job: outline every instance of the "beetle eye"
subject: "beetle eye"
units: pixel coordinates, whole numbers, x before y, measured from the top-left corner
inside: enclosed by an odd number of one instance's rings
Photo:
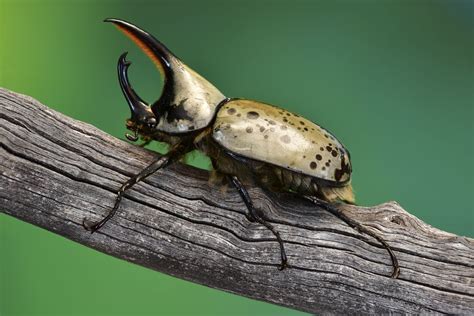
[[[157,123],[155,118],[151,117],[149,118],[148,118],[146,123],[147,125],[150,129],[154,129],[155,128]]]

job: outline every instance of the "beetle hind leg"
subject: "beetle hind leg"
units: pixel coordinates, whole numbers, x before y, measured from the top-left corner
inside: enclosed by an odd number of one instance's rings
[[[238,191],[246,206],[247,206],[248,212],[246,215],[250,222],[257,222],[261,224],[271,231],[275,236],[279,244],[280,248],[281,262],[279,270],[283,270],[289,266],[287,260],[287,258],[283,242],[279,233],[275,228],[262,217],[255,208],[251,199],[247,191],[237,176],[229,176],[232,183]]]
[[[364,233],[374,238],[383,245],[389,254],[391,259],[393,270],[390,278],[398,278],[400,271],[398,260],[395,254],[391,248],[385,240],[379,235],[348,216],[339,209],[328,202],[312,196],[307,196],[305,197],[316,205],[328,211],[343,221],[351,227],[355,229],[361,233]]]

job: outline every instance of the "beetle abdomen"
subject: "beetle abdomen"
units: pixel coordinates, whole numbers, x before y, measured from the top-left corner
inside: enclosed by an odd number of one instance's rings
[[[212,138],[220,145],[232,152],[247,158],[269,163],[292,171],[331,182],[331,186],[343,186],[350,181],[351,171],[350,159],[347,151],[339,141],[326,130],[306,119],[282,109],[256,101],[236,99],[228,102],[219,110],[213,127]]]
[[[343,184],[339,184],[294,171],[265,162],[259,161],[244,157],[229,151],[223,147],[210,137],[210,131],[206,131],[198,139],[196,146],[206,153],[211,158],[214,168],[220,173],[232,175],[238,175],[241,180],[250,182],[255,181],[273,191],[290,191],[302,195],[310,195],[318,197],[331,202],[336,200],[354,203],[354,196],[350,182]]]

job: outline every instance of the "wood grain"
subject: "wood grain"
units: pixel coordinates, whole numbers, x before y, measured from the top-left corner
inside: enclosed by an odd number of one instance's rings
[[[257,223],[248,222],[244,214],[246,209],[237,192],[208,183],[208,172],[179,163],[153,175],[126,194],[117,215],[98,232],[91,234],[81,227],[82,218],[99,219],[113,206],[115,192],[126,179],[139,171],[155,158],[155,153],[110,136],[92,126],[59,114],[29,97],[0,88],[0,208],[2,212],[33,224],[110,255],[191,281],[244,296],[318,314],[474,314],[474,240],[444,232],[430,226],[404,211],[395,201],[372,207],[344,206],[345,212],[383,236],[395,251],[400,261],[401,270],[400,279],[390,279],[391,265],[389,255],[376,241],[353,230],[332,215],[299,197],[266,193],[256,187],[248,189],[257,206],[264,210],[270,221],[280,232],[285,244],[291,267],[281,272],[277,270],[279,259],[278,245],[269,231]]]

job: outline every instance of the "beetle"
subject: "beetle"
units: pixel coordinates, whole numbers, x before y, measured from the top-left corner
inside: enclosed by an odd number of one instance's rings
[[[278,269],[282,270],[289,266],[282,238],[272,224],[266,221],[261,211],[255,208],[245,185],[249,183],[254,183],[270,190],[292,192],[306,198],[335,215],[352,227],[377,239],[390,254],[393,269],[391,277],[397,278],[400,270],[396,256],[388,244],[377,234],[350,218],[334,205],[335,201],[355,203],[351,182],[352,168],[349,151],[326,129],[296,114],[275,106],[252,100],[226,97],[213,85],[186,65],[158,40],[146,31],[124,20],[109,18],[104,21],[113,24],[143,50],[157,67],[164,79],[164,86],[160,98],[151,105],[146,104],[131,86],[128,77],[128,68],[131,63],[126,58],[127,52],[119,57],[117,68],[120,87],[131,110],[131,115],[125,126],[134,133],[125,135],[131,141],[137,141],[140,137],[148,142],[152,140],[167,143],[171,149],[127,181],[118,190],[114,206],[102,220],[95,222],[83,219],[83,227],[89,231],[94,232],[101,228],[117,211],[125,191],[155,172],[179,160],[188,152],[197,149],[208,155],[216,172],[226,176],[239,193],[247,209],[246,216],[249,221],[260,223],[272,232],[279,244],[281,259]]]

